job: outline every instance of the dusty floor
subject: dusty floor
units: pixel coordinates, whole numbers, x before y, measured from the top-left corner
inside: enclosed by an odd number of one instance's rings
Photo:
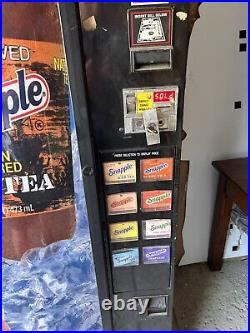
[[[174,309],[176,330],[192,330],[205,331],[209,330],[220,331],[242,331],[247,330],[248,324],[248,299],[247,276],[247,260],[236,260],[225,262],[220,272],[211,272],[208,268],[206,264],[199,264],[183,266],[176,269],[175,300],[175,307]]]

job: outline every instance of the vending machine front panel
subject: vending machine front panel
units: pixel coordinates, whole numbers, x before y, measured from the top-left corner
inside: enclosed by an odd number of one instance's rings
[[[103,310],[103,325],[114,330],[171,330],[172,324],[174,270],[177,215],[177,199],[181,150],[182,127],[186,69],[188,45],[192,26],[194,20],[191,16],[192,3],[125,3],[82,3],[76,4],[60,4],[61,15],[68,66],[80,149],[82,157],[83,177],[95,179],[98,198],[98,211],[100,220],[92,220],[93,225],[98,223],[104,245],[95,252],[103,251],[106,259],[107,278],[109,286],[109,293],[113,306],[118,297],[128,303],[134,300],[137,305],[145,305],[144,311],[126,308],[122,311],[113,308],[109,311],[110,317]],[[92,155],[88,159],[82,147],[86,147],[86,141],[90,144]],[[89,133],[83,131],[87,122]],[[103,278],[97,272],[97,282]],[[85,169],[93,171],[84,173]]]

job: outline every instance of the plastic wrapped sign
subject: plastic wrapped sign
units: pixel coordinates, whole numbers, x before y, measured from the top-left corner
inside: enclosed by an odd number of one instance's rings
[[[3,179],[2,183],[3,191],[3,254],[4,258],[19,260],[26,251],[33,248],[44,246],[62,239],[68,239],[73,236],[75,228],[75,216],[73,192],[72,164],[70,138],[68,103],[69,99],[67,86],[64,79],[64,57],[60,29],[56,20],[57,10],[55,5],[43,7],[41,13],[33,6],[23,4],[18,10],[9,6],[4,6],[3,45],[3,55],[2,70],[3,74],[2,97],[2,112],[3,142],[2,161]],[[35,24],[35,19],[46,22],[47,29],[41,29]],[[28,17],[32,18],[32,26],[28,26]],[[15,21],[15,30],[12,26]]]
[[[3,262],[2,266],[3,286],[2,290],[4,323],[12,330],[28,331],[97,330],[101,328],[99,304],[84,195],[81,179],[76,137],[73,133],[74,165],[74,177],[77,192],[74,193],[69,103],[70,99],[62,38],[58,12],[56,3],[4,3],[3,8],[2,75],[2,191],[3,196],[2,211],[2,248]],[[75,212],[75,196],[77,208]]]

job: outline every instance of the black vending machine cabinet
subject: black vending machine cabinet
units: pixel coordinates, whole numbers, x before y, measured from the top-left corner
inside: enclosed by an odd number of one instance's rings
[[[117,298],[136,301],[137,310],[108,310],[101,309],[104,329],[121,330],[171,330],[172,324],[175,250],[177,215],[177,202],[181,149],[184,94],[188,45],[193,23],[198,15],[197,10],[199,3],[177,2],[118,2],[106,3],[59,3],[74,111],[79,144],[86,197],[92,238],[92,242],[100,301]],[[143,314],[139,305],[145,302],[146,306]]]

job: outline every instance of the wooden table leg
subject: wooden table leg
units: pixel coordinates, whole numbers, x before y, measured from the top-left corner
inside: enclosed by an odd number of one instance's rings
[[[211,232],[209,249],[208,260],[208,265],[211,270],[220,270],[222,267],[223,257],[224,251],[227,235],[230,219],[231,212],[233,203],[231,199],[227,197],[226,192],[227,179],[224,175],[220,174],[215,205],[214,218]]]

